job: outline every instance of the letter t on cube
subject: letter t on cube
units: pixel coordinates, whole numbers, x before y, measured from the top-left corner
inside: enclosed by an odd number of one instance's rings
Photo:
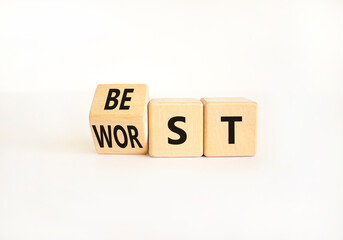
[[[200,100],[204,103],[204,155],[209,157],[220,156],[252,156],[256,154],[257,117],[257,104],[254,102],[244,98],[204,98]]]
[[[147,154],[147,104],[149,100],[148,93],[148,87],[144,84],[100,84],[97,88],[94,97],[89,116],[92,133],[96,149],[98,153],[119,154]]]

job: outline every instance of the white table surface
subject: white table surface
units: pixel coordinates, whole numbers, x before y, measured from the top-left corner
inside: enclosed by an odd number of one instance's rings
[[[343,236],[342,227],[343,219],[342,204],[343,200],[342,175],[343,164],[342,145],[342,112],[331,105],[325,105],[329,99],[322,103],[320,98],[294,105],[293,99],[281,106],[282,95],[272,101],[267,95],[254,98],[259,102],[259,121],[258,152],[256,157],[230,158],[153,158],[145,156],[98,155],[94,148],[88,123],[88,113],[93,93],[2,93],[0,99],[1,118],[0,133],[0,239],[195,239],[226,239],[230,237],[237,239],[339,239]],[[318,118],[318,107],[323,117]]]

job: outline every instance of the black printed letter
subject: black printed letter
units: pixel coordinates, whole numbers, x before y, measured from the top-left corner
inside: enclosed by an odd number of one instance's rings
[[[187,122],[186,121],[185,117],[179,116],[175,116],[177,117],[172,117],[168,122],[168,128],[172,131],[180,135],[180,138],[176,140],[168,138],[168,143],[171,144],[176,145],[181,144],[185,142],[187,138],[187,136],[186,132],[182,129],[179,128],[175,126],[175,122],[179,121],[183,122]]]
[[[221,122],[228,122],[229,127],[228,128],[228,143],[230,144],[234,144],[235,142],[235,121],[239,121],[240,122],[242,121],[242,117],[241,116],[223,117],[225,116],[221,117]]]
[[[107,144],[109,148],[112,148],[111,130],[111,126],[109,124],[108,127],[108,133],[106,133],[106,131],[103,125],[100,125],[100,137],[97,130],[97,129],[95,125],[92,125],[93,130],[98,141],[100,147],[103,148],[104,146],[104,137],[105,137]]]
[[[142,148],[142,146],[137,137],[138,137],[138,131],[136,127],[131,125],[129,125],[127,126],[128,130],[128,134],[130,139],[132,149],[133,148],[135,148],[134,144],[134,140],[135,140],[137,144],[140,147],[138,148]],[[133,130],[134,134],[133,134],[131,130]]]
[[[114,138],[117,144],[120,148],[126,148],[128,141],[126,133],[123,127],[119,125],[116,125],[114,128]],[[118,135],[118,131],[119,129],[122,133],[124,138],[124,142],[122,144],[119,140],[118,137],[117,133]]]
[[[117,99],[120,93],[120,90],[118,89],[109,89],[109,90],[106,102],[104,109],[104,110],[108,110],[115,109],[115,108],[117,105],[118,104],[118,100]],[[110,106],[110,102],[113,101],[113,105]],[[115,93],[115,96],[112,96],[113,92]]]
[[[130,106],[125,106],[125,101],[130,101],[131,99],[131,97],[127,97],[127,94],[130,93],[134,92],[134,89],[124,89],[124,91],[120,107],[120,110],[129,110]]]

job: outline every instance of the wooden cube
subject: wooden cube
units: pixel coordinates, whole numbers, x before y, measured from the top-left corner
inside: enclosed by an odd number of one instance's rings
[[[147,154],[147,117],[148,87],[144,84],[100,84],[97,88],[94,97],[89,116],[90,120],[91,130],[96,149],[98,153],[118,154]]]
[[[203,155],[203,105],[200,100],[194,99],[154,99],[149,102],[148,109],[149,107],[149,152],[150,156],[157,157],[194,157]]]
[[[204,156],[252,156],[256,154],[257,121],[257,104],[254,102],[244,98],[205,98],[201,99],[204,105]]]

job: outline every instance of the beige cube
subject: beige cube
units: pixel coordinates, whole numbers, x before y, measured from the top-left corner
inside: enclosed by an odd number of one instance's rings
[[[100,84],[97,88],[94,97],[89,116],[92,134],[96,149],[98,153],[115,154],[147,154],[147,104],[149,100],[147,84]]]
[[[149,103],[149,155],[155,157],[194,157],[203,155],[203,105],[200,100],[194,99],[152,99]]]
[[[216,156],[252,156],[256,154],[257,122],[257,104],[254,102],[245,98],[203,98],[201,100],[204,105],[204,155],[209,157]]]

